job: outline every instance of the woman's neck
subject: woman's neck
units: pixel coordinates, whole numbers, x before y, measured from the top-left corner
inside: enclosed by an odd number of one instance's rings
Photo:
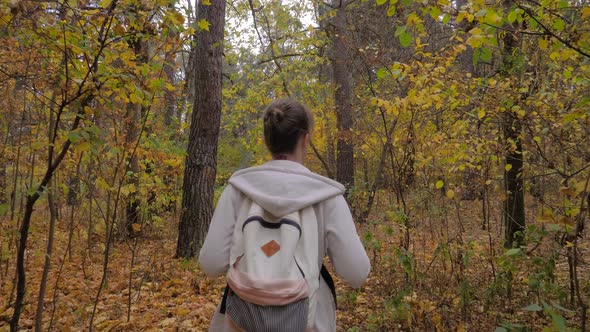
[[[281,154],[275,155],[273,156],[273,160],[287,160],[299,163],[303,165],[303,158],[297,154],[293,153],[289,154]]]

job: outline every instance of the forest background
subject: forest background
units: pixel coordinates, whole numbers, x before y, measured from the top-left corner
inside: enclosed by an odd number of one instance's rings
[[[585,233],[590,197],[590,7],[586,0],[335,0],[329,1],[201,0],[197,3],[168,0],[2,0],[0,10],[0,330],[204,330],[221,296],[224,281],[205,279],[194,259],[205,236],[215,200],[234,171],[269,159],[262,140],[261,117],[265,106],[278,97],[295,97],[310,107],[315,117],[312,145],[305,163],[311,170],[343,182],[359,231],[372,262],[371,277],[361,290],[353,290],[338,282],[338,318],[340,331],[453,331],[478,330],[515,331],[587,331],[590,295],[589,242]]]

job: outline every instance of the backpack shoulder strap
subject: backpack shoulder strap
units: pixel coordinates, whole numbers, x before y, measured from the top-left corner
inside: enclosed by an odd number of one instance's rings
[[[331,275],[327,269],[323,263],[320,271],[320,275],[329,288],[332,295],[335,306],[336,310],[337,308],[337,300],[335,284],[333,279]]]

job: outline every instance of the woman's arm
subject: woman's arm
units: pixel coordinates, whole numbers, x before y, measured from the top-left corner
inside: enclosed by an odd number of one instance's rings
[[[228,269],[233,230],[237,218],[236,213],[235,198],[237,191],[229,184],[224,190],[219,199],[213,215],[205,241],[199,255],[199,262],[202,270],[208,277],[216,277],[225,273]]]
[[[350,210],[343,196],[338,196],[326,201],[324,220],[326,228],[326,243],[328,254],[336,272],[346,283],[355,288],[361,287],[366,280],[370,271],[370,263],[369,259],[357,233]]]

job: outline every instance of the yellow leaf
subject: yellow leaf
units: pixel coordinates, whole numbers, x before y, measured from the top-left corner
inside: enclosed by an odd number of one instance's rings
[[[180,25],[184,23],[184,16],[180,13],[176,11],[170,11],[169,13],[169,17],[173,24],[178,25]]]
[[[488,10],[484,19],[486,23],[491,24],[497,24],[501,23],[502,19],[495,11],[491,10]]]
[[[202,0],[202,5],[210,6],[211,5],[211,1],[209,0]]]
[[[548,209],[543,209],[541,215],[537,217],[537,221],[542,222],[551,222],[555,220],[555,217],[552,211]]]
[[[590,17],[590,6],[587,6],[582,9],[582,19],[586,19],[586,18]]]
[[[485,117],[486,113],[486,111],[482,109],[481,108],[478,112],[478,118],[481,119],[484,117]]]
[[[98,189],[103,190],[107,190],[111,188],[109,184],[106,182],[104,178],[100,177],[98,177],[95,182],[98,188]]]
[[[586,183],[583,181],[579,182],[578,182],[573,185],[575,189],[576,194],[579,194],[585,191],[586,189]]]
[[[547,39],[541,38],[538,41],[539,48],[543,50],[546,50],[548,47],[549,41]]]
[[[448,190],[446,194],[447,198],[452,199],[455,197],[455,192],[452,190]]]
[[[436,182],[436,189],[440,189],[444,186],[444,182],[441,180],[440,180]]]
[[[508,171],[510,171],[512,169],[512,165],[510,164],[506,164],[505,166],[505,170]]]
[[[139,232],[141,229],[141,225],[137,223],[134,223],[131,225],[134,232]]]
[[[83,142],[75,147],[75,150],[78,152],[84,152],[90,150],[91,146],[90,142],[86,141]]]
[[[198,27],[203,30],[208,31],[209,31],[209,28],[210,24],[207,20],[203,19],[202,18],[199,22],[198,20]]]

